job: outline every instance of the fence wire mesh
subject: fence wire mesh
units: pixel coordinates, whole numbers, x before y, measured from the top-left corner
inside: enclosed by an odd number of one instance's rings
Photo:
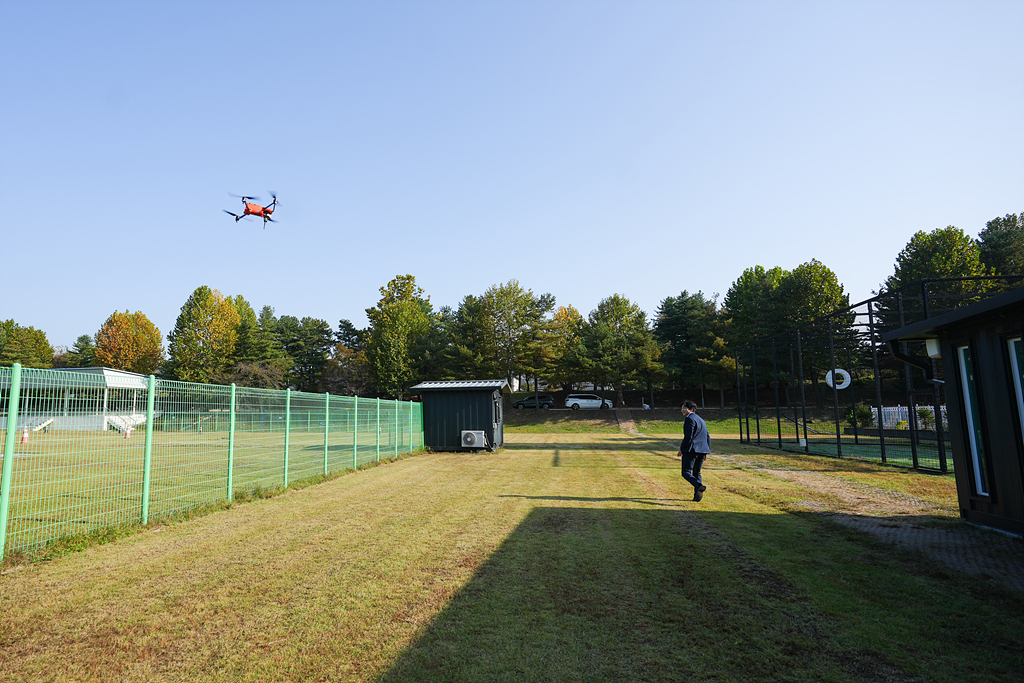
[[[116,525],[146,521],[205,504],[315,476],[359,467],[423,447],[422,404],[290,391],[191,384],[96,368],[85,371],[31,369],[0,366],[0,436],[3,446],[0,485],[0,554],[33,549],[57,539]]]
[[[740,349],[737,354],[737,381],[741,440],[756,445],[809,454],[867,459],[924,471],[949,472],[952,465],[941,363],[927,355],[924,342],[900,342],[895,349],[881,341],[882,334],[969,304],[1020,285],[1021,276],[929,279],[887,292],[781,334],[767,337]],[[904,362],[898,356],[909,357],[931,368],[931,379],[923,371]]]

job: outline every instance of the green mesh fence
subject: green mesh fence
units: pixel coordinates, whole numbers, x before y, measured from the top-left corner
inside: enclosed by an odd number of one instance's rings
[[[99,368],[78,371],[26,369],[0,366],[0,435],[3,444],[0,486],[0,554],[43,546],[52,540],[119,524],[143,522],[217,500],[231,500],[234,494],[282,485],[322,474],[356,468],[423,447],[422,404],[299,392],[195,384],[163,380]]]

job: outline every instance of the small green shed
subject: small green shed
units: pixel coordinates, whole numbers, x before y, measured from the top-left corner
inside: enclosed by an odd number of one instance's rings
[[[489,380],[427,381],[411,387],[410,392],[420,394],[423,407],[424,446],[437,451],[470,451],[484,449],[491,451],[503,445],[503,416],[502,393],[510,393],[507,380]]]

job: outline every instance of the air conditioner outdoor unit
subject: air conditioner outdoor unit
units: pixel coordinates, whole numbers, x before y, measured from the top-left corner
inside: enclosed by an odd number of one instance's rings
[[[484,431],[466,430],[461,431],[461,442],[463,447],[472,448],[486,448],[486,436]]]

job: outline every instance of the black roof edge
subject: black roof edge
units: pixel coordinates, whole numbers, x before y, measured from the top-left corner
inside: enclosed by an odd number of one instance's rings
[[[881,338],[883,342],[918,340],[937,337],[940,330],[944,328],[979,316],[999,313],[1006,309],[1011,309],[1019,307],[1024,303],[1024,286],[1007,292],[996,295],[977,303],[971,305],[945,312],[935,316],[882,334]]]

